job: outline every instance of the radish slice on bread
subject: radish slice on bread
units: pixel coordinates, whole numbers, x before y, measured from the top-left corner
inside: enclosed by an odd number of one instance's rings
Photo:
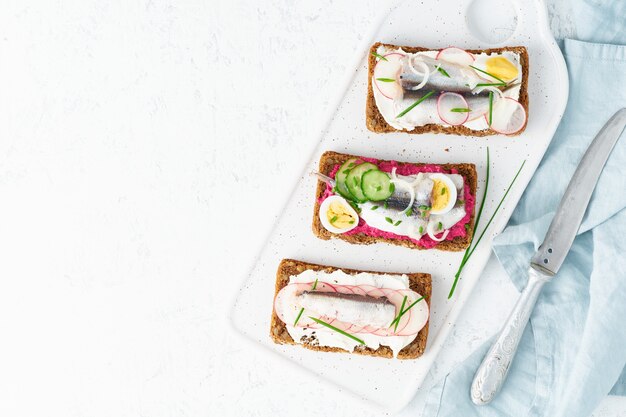
[[[392,100],[402,96],[402,87],[398,81],[403,65],[403,60],[405,55],[398,53],[391,53],[384,55],[385,59],[380,59],[375,66],[373,80],[376,87],[381,94],[385,97]]]
[[[467,102],[461,94],[455,93],[448,92],[440,94],[437,103],[437,109],[440,119],[445,123],[454,126],[460,125],[464,123],[468,120],[470,110]]]
[[[492,112],[492,122],[490,126],[491,129],[499,133],[506,135],[511,135],[516,133],[523,129],[526,124],[527,118],[526,110],[522,104],[510,97],[505,97],[494,102]],[[484,117],[489,125],[489,113],[486,113]]]
[[[436,56],[436,59],[439,60],[464,66],[471,65],[475,61],[475,57],[470,53],[462,49],[455,47],[448,47],[440,50]]]
[[[397,326],[381,326],[359,325],[341,321],[334,317],[319,316],[323,320],[341,330],[357,334],[371,333],[380,336],[408,336],[416,334],[422,329],[428,320],[428,304],[424,301],[419,302],[410,309],[406,310],[410,305],[422,297],[412,290],[404,289],[399,290],[369,286],[334,285],[318,282],[314,290],[312,290],[314,283],[298,283],[290,284],[281,289],[275,299],[274,308],[279,319],[290,326],[297,322],[294,326],[319,329],[323,326],[310,319],[308,315],[318,315],[317,312],[305,310],[303,315],[299,313],[303,308],[299,301],[299,296],[306,291],[320,293],[337,293],[349,295],[355,295],[373,298],[380,298],[384,297],[395,307],[395,317],[399,315],[405,295],[407,299],[404,305],[405,312],[400,319]]]

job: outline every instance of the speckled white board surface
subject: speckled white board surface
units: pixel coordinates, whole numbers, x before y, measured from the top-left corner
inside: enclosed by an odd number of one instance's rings
[[[545,12],[539,2],[514,2],[517,18],[517,27],[506,41],[494,44],[482,41],[473,36],[467,16],[471,15],[471,2],[459,1],[451,8],[442,8],[433,3],[406,2],[401,2],[383,20],[377,32],[367,39],[357,58],[356,73],[348,82],[345,94],[334,112],[321,140],[248,279],[244,285],[232,313],[233,323],[244,335],[347,390],[388,410],[397,411],[411,399],[432,365],[452,324],[479,277],[489,257],[491,238],[503,227],[541,158],[559,122],[567,100],[567,74],[562,57],[549,32]],[[316,180],[308,174],[313,171],[322,152],[330,150],[385,159],[431,163],[468,162],[476,164],[479,175],[478,196],[483,194],[487,146],[491,151],[492,173],[484,214],[490,215],[522,162],[527,160],[516,184],[466,268],[455,295],[451,300],[446,299],[463,254],[438,251],[418,251],[382,244],[362,246],[335,240],[325,241],[315,238],[310,230]],[[364,103],[367,87],[367,48],[373,41],[440,48],[449,45],[477,49],[507,45],[525,45],[530,55],[529,96],[530,108],[528,128],[518,137],[495,136],[482,138],[439,135],[373,134],[366,129],[364,121]],[[290,258],[343,267],[394,272],[428,272],[434,277],[428,345],[424,355],[415,361],[390,361],[378,358],[313,352],[295,347],[274,345],[268,335],[273,296],[275,270],[281,258]],[[466,13],[449,13],[450,9],[462,11],[467,9]]]

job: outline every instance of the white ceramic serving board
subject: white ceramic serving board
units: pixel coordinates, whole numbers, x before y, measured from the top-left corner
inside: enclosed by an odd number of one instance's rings
[[[568,81],[564,60],[549,31],[545,8],[540,0],[514,1],[510,3],[494,0],[461,0],[441,2],[408,0],[392,6],[373,33],[365,39],[347,81],[345,90],[341,91],[310,162],[304,169],[294,191],[240,293],[231,314],[233,326],[248,338],[387,411],[394,412],[404,407],[420,387],[460,310],[469,296],[489,257],[492,238],[503,228],[542,157],[559,123],[567,101]],[[311,231],[316,179],[309,175],[317,166],[320,155],[329,150],[385,159],[425,163],[470,162],[476,164],[479,175],[478,201],[483,194],[485,180],[486,150],[489,145],[492,161],[490,185],[482,220],[483,227],[521,163],[526,159],[526,165],[494,221],[467,265],[453,298],[448,301],[447,296],[463,254],[433,250],[420,251],[384,244],[354,245],[338,240],[324,241],[315,237]],[[527,47],[530,57],[530,75],[529,84],[530,106],[528,127],[522,135],[515,137],[495,136],[480,138],[429,134],[411,135],[405,133],[375,134],[366,130],[364,116],[366,92],[368,47],[375,41],[428,47],[436,49],[452,45],[463,48],[482,49],[492,47],[522,45]],[[432,274],[433,282],[429,338],[425,354],[417,360],[401,361],[355,355],[314,352],[295,346],[274,345],[269,336],[270,315],[272,311],[276,268],[283,257],[342,267],[393,272],[426,272]],[[494,44],[480,39],[486,36],[500,40]],[[294,374],[294,384],[303,377]]]

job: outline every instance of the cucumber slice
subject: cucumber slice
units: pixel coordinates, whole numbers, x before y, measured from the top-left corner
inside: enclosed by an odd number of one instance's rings
[[[361,186],[364,196],[371,201],[380,201],[385,200],[393,194],[395,187],[387,173],[386,173],[377,169],[365,172],[362,177]]]
[[[345,198],[350,199],[354,198],[351,194],[346,184],[346,178],[348,174],[353,167],[357,166],[358,158],[351,158],[346,161],[339,169],[335,175],[336,189],[339,194]]]
[[[347,175],[346,180],[346,185],[350,193],[357,202],[364,202],[368,201],[361,188],[363,174],[371,170],[378,170],[377,166],[371,163],[366,162],[359,165],[351,169]]]

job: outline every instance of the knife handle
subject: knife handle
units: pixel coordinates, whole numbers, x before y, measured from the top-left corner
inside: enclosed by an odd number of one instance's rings
[[[528,282],[496,340],[484,358],[475,375],[472,383],[470,393],[473,403],[477,405],[485,405],[492,401],[504,383],[509,369],[515,355],[519,342],[543,285],[552,277],[530,267]]]

